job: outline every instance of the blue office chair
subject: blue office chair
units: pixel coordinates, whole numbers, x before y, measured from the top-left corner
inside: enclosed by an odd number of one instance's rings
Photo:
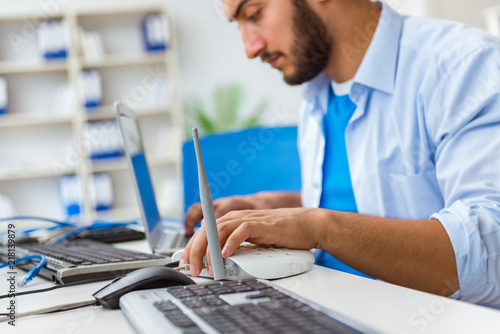
[[[205,169],[214,200],[221,197],[252,194],[261,191],[300,191],[301,186],[300,167],[297,145],[297,127],[282,127],[266,128],[262,127],[246,129],[241,131],[211,135],[200,138],[200,143]],[[200,201],[196,160],[195,152],[192,140],[185,142],[182,149],[183,157],[184,205],[184,213],[192,204]]]

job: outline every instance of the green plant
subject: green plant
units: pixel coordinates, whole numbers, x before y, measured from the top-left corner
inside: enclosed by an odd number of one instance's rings
[[[262,99],[248,112],[246,117],[243,117],[243,108],[245,104],[245,90],[241,83],[232,83],[217,86],[214,90],[213,99],[213,109],[211,112],[203,102],[200,97],[193,97],[189,102],[186,108],[186,134],[188,138],[191,137],[191,127],[196,126],[201,134],[209,134],[256,126],[260,124],[262,114],[267,108],[269,104],[268,99]]]

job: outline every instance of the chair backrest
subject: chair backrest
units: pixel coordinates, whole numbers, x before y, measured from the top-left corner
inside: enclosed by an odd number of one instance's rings
[[[213,199],[235,195],[245,195],[267,190],[299,191],[301,186],[300,167],[297,145],[297,127],[253,128],[235,132],[212,135],[200,138],[203,160]],[[200,201],[195,153],[192,140],[183,143],[183,154],[184,212],[186,212],[190,205]]]

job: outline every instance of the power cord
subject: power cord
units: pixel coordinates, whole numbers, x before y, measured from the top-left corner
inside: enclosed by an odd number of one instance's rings
[[[41,315],[55,313],[72,310],[85,307],[92,306],[98,306],[97,301],[93,300],[91,301],[87,300],[82,302],[71,303],[44,308],[28,312],[16,314],[16,319],[33,315]],[[0,318],[0,322],[10,321],[9,315],[11,314],[0,313],[0,317],[1,316],[6,318]]]
[[[39,293],[46,292],[58,289],[72,286],[76,285],[80,285],[98,282],[103,282],[103,278],[97,278],[95,279],[90,279],[76,282],[68,283],[61,285],[55,285],[45,288],[34,290],[24,291],[20,292],[16,292],[15,295],[16,297],[26,295]],[[10,298],[9,294],[4,294],[6,295],[0,295],[0,299]]]

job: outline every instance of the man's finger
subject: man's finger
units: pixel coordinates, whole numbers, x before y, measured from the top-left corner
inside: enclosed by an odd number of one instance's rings
[[[196,239],[193,243],[190,250],[189,257],[189,262],[191,267],[190,270],[191,275],[195,276],[199,275],[203,266],[203,257],[206,253],[207,243],[206,231],[204,227],[201,227],[196,233]]]
[[[191,206],[186,213],[185,222],[185,234],[186,236],[190,236],[193,234],[194,228],[203,217],[202,208],[200,203],[196,203],[192,205]]]
[[[192,247],[192,245],[197,241],[195,241],[197,237],[196,232],[191,238],[186,246],[187,247],[185,247],[180,260],[179,266],[189,263],[190,255],[190,251]]]
[[[239,247],[240,244],[250,238],[251,234],[251,223],[245,222],[239,225],[229,236],[226,241],[222,250],[222,257],[226,258],[234,254],[235,250]]]
[[[206,256],[208,265],[208,269],[209,273],[213,276],[213,272],[212,267],[211,260],[209,247],[207,245],[206,252]]]

